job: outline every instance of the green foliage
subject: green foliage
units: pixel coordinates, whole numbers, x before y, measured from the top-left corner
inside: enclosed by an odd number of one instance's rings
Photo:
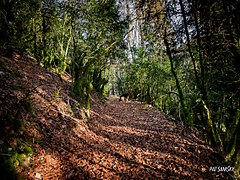
[[[24,125],[22,121],[19,119],[13,118],[11,114],[6,113],[3,118],[2,120],[3,120],[1,125],[7,129],[9,129],[3,132],[6,137],[6,133],[9,138],[3,142],[2,140],[0,144],[0,148],[1,158],[0,156],[1,163],[0,167],[1,171],[0,173],[4,173],[5,174],[1,174],[3,179],[11,178],[12,179],[21,179],[21,178],[17,173],[16,169],[20,166],[24,166],[25,167],[30,165],[29,161],[31,156],[33,155],[33,151],[31,147],[26,143],[22,140],[20,136],[18,136],[24,129]]]
[[[156,56],[150,59],[150,54],[146,53],[144,49],[140,49],[137,53],[138,53],[137,57],[130,62],[124,66],[125,70],[121,77],[122,78],[118,80],[119,82],[117,87],[121,93],[121,91],[127,91],[128,88],[130,88],[130,92],[132,97],[141,101],[145,101],[150,104],[154,105],[161,110],[168,113],[170,112],[170,107],[173,107],[173,103],[179,98],[171,92],[176,90],[174,86],[174,82],[172,76],[171,78],[170,66],[169,62],[163,57],[159,57],[155,55]],[[158,63],[162,61],[162,64]]]
[[[235,154],[237,154],[235,160],[235,175],[236,179],[240,179],[240,151],[239,151]]]
[[[114,60],[116,58],[116,54],[119,53],[120,49],[116,49],[117,45],[121,45],[122,41],[122,37],[121,24],[118,20],[118,16],[114,2],[112,0],[110,4],[103,4],[99,2],[94,2],[96,3],[89,2],[90,6],[85,6],[77,7],[78,12],[68,12],[72,15],[72,20],[78,18],[77,14],[81,15],[82,21],[73,24],[73,31],[76,33],[73,36],[73,44],[72,55],[72,72],[74,79],[73,91],[77,96],[78,94],[82,100],[85,95],[85,103],[88,109],[90,107],[90,103],[89,99],[91,91],[97,92],[100,94],[104,94],[104,89],[108,82],[105,75],[105,71],[109,68],[109,62]],[[68,4],[71,6],[71,3]]]
[[[4,1],[0,13],[5,14],[0,18],[1,33],[6,35],[7,39],[3,39],[4,43],[12,43],[27,49],[37,57],[38,63],[47,68],[58,73],[61,73],[67,70],[73,77],[73,93],[81,99],[85,101],[87,107],[89,108],[89,95],[93,91],[103,94],[108,81],[105,72],[109,67],[110,63],[123,56],[123,35],[127,23],[120,21],[115,1],[100,2],[95,0],[91,1],[85,1],[81,4],[76,1],[57,2],[35,1],[26,0],[22,1],[17,0],[12,2]],[[6,24],[9,26],[4,30]]]
[[[54,102],[57,102],[59,97],[60,97],[61,89],[62,88],[57,88],[54,93]]]
[[[239,1],[180,1],[170,1],[162,12],[158,11],[160,15],[148,13],[155,11],[154,7],[146,2],[140,2],[145,9],[144,13],[138,13],[139,9],[135,9],[138,17],[134,25],[140,23],[139,27],[140,31],[136,30],[140,37],[141,41],[141,47],[138,47],[133,53],[133,59],[128,64],[121,67],[116,76],[117,89],[121,92],[130,89],[131,95],[134,98],[151,103],[166,112],[178,117],[184,122],[189,125],[193,123],[202,130],[205,135],[207,141],[227,155],[227,158],[235,161],[235,170],[238,175],[239,165],[239,139],[240,124],[239,119],[240,95],[239,90],[240,68],[239,57],[240,59],[239,32],[239,14],[235,7],[239,5]],[[162,45],[163,39],[166,46],[168,58]],[[133,37],[129,37],[130,42]]]
[[[239,28],[239,15],[233,7],[240,3],[237,1],[210,1],[206,2],[200,1],[189,1],[189,4],[179,0],[182,4],[181,13],[184,20],[177,25],[172,27],[176,32],[185,31],[184,35],[180,36],[183,39],[187,39],[184,45],[180,48],[173,45],[172,47],[174,51],[173,55],[176,56],[181,48],[187,50],[187,54],[180,59],[180,63],[188,63],[189,58],[191,61],[189,74],[191,78],[185,83],[187,88],[183,88],[186,100],[190,103],[189,109],[192,107],[195,119],[195,124],[200,126],[205,134],[208,141],[213,145],[228,154],[226,159],[232,159],[237,165],[240,158],[237,158],[239,149],[239,117],[238,113],[240,102],[239,95],[239,71],[240,67],[239,60],[239,44],[236,44],[236,40],[239,35],[238,26]],[[169,39],[173,39],[180,44],[179,37],[180,34],[177,33],[173,34],[169,34]],[[179,12],[170,7],[169,16],[169,20]],[[192,32],[185,27],[191,26]],[[185,67],[181,66],[179,68],[185,69]],[[191,93],[190,97],[187,92]],[[197,103],[194,105],[194,100]]]
[[[0,146],[1,150],[1,163],[1,171],[5,171],[6,174],[3,175],[6,176],[9,178],[12,176],[13,177],[17,177],[18,179],[22,179],[21,178],[17,173],[16,169],[20,166],[24,166],[25,167],[30,165],[30,158],[33,154],[32,148],[26,144],[22,144],[20,141],[16,147],[9,146],[5,144],[1,144]]]
[[[177,117],[187,125],[194,125],[202,129],[208,141],[226,153],[228,159],[235,160],[235,169],[239,170],[240,159],[239,155],[240,107],[240,68],[239,23],[240,16],[238,11],[239,1],[235,0],[229,1],[169,1],[164,8],[157,9],[158,13],[148,14],[148,12],[155,12],[154,2],[140,1],[145,12],[139,12],[140,8],[136,10],[137,19],[141,19],[138,24],[141,46],[136,48],[132,47],[133,51],[129,49],[134,56],[128,60],[129,53],[124,53],[126,44],[123,40],[128,35],[128,46],[132,40],[129,35],[132,28],[127,33],[128,22],[119,17],[118,11],[115,0],[101,1],[94,0],[86,1],[63,1],[13,0],[11,1],[0,1],[0,43],[3,47],[8,44],[26,49],[37,57],[39,64],[59,73],[66,71],[73,76],[72,92],[77,99],[85,104],[86,109],[90,110],[90,92],[98,92],[101,98],[108,86],[112,94],[130,91],[130,97],[146,102],[155,106],[160,110]],[[16,133],[23,127],[22,120],[13,118],[7,111],[4,117],[4,125],[10,126]],[[20,108],[19,113],[23,110],[35,114],[31,102],[27,97],[19,102]],[[16,152],[9,161],[12,166],[18,164],[25,156],[19,156]],[[60,89],[55,91],[55,101],[59,97]],[[0,67],[7,70],[7,64],[1,62]],[[169,43],[169,52],[166,53],[166,44],[164,40]],[[17,78],[20,74],[16,72],[9,73]],[[4,47],[1,53],[6,54]]]
[[[132,98],[137,99],[141,101],[144,101],[153,105],[162,111],[178,116],[178,94],[176,93],[176,89],[173,77],[171,75],[170,64],[167,58],[157,56],[156,54],[147,52],[143,49],[138,49],[140,50],[135,52],[138,54],[135,59],[124,66],[125,70],[121,75],[117,88],[121,92],[127,91],[129,87]]]

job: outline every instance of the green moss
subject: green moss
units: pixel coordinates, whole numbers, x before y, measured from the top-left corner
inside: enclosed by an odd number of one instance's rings
[[[33,154],[32,148],[25,144],[21,144],[16,147],[11,147],[5,144],[1,144],[0,149],[1,147],[1,152],[3,156],[1,156],[1,162],[2,162],[0,166],[1,170],[5,172],[5,177],[7,177],[3,179],[11,179],[11,177],[14,177],[14,179],[22,179],[20,178],[22,177],[18,176],[17,169],[19,166],[29,166],[30,164],[30,158]]]
[[[33,151],[31,147],[26,145],[25,146],[25,150],[26,154],[29,154],[27,155],[32,156],[33,155]]]
[[[16,167],[17,168],[19,164],[19,161],[17,159],[17,153],[14,153],[10,156],[12,157],[6,156],[5,155],[2,159],[1,157],[1,171],[5,172],[4,173],[4,176],[1,178],[6,179],[10,178],[9,179],[15,178],[13,179],[15,179],[17,175]]]
[[[12,169],[13,170],[19,166],[19,162],[18,158],[19,154],[18,156],[17,152],[14,152],[14,153],[7,161],[11,167]]]

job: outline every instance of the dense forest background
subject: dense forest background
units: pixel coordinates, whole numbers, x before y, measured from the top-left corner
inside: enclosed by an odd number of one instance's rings
[[[35,57],[39,64],[59,74],[66,72],[72,75],[72,94],[88,108],[90,108],[90,93],[96,92],[100,95],[115,94],[129,92],[131,98],[151,104],[159,110],[176,117],[179,122],[189,127],[194,126],[202,130],[207,141],[226,155],[226,161],[234,161],[236,176],[239,176],[240,164],[240,44],[240,16],[239,12],[240,0],[217,0],[211,1],[189,0],[166,1],[158,0],[151,1],[147,0],[138,1],[116,0],[73,0],[69,1],[59,0],[0,0],[0,43],[2,53],[7,53],[6,48],[12,48],[30,54]]]

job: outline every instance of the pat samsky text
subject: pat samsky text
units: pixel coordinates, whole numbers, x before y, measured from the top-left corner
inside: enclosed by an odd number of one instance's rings
[[[228,166],[211,166],[209,169],[210,172],[233,172],[234,171],[234,167]]]

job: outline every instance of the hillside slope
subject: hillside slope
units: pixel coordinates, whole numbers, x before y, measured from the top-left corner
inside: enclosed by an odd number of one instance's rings
[[[64,73],[61,79],[56,75],[37,65],[30,57],[14,53],[8,58],[0,55],[0,110],[1,124],[0,129],[1,177],[5,179],[16,178],[20,177],[12,175],[13,171],[9,171],[10,166],[3,165],[6,160],[11,160],[20,175],[26,179],[167,179],[223,179],[231,179],[232,172],[214,172],[209,170],[213,167],[227,167],[220,155],[199,138],[199,133],[193,129],[185,133],[185,128],[167,120],[165,115],[148,106],[135,101],[119,102],[117,98],[111,96],[105,103],[101,103],[94,94],[91,100],[91,118],[86,116],[80,104],[70,96],[70,77]]]

